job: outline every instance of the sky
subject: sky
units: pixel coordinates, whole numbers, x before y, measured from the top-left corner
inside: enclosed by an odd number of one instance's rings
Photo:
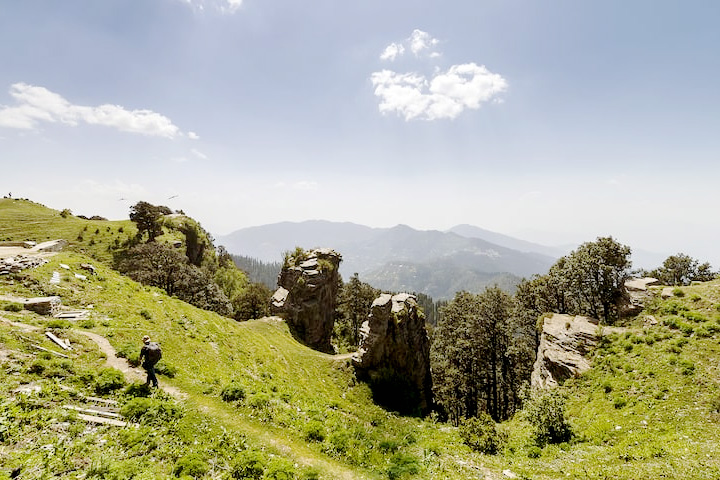
[[[0,192],[84,215],[127,219],[130,206],[141,200],[185,211],[216,236],[254,225],[315,219],[353,222],[376,227],[405,224],[415,228],[443,230],[464,223],[548,245],[578,243],[609,235],[635,249],[669,254],[684,252],[719,267],[720,145],[720,3],[715,1],[605,0],[601,2],[506,0],[291,1],[287,0],[40,0],[0,1]]]

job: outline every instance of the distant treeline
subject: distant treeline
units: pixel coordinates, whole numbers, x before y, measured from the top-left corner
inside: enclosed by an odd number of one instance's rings
[[[239,255],[231,254],[231,257],[236,266],[247,274],[250,281],[263,284],[272,290],[276,289],[278,276],[282,267],[282,262],[276,262],[266,263],[254,258]]]

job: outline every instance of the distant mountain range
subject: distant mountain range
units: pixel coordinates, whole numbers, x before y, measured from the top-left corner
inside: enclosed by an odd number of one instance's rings
[[[296,223],[286,222],[240,229],[228,235],[216,237],[218,245],[224,245],[230,253],[256,258],[265,262],[282,261],[283,253],[299,246],[303,248],[331,247],[343,255],[340,271],[345,280],[357,272],[362,280],[384,290],[421,292],[437,299],[451,299],[456,291],[463,290],[478,292],[490,285],[496,284],[511,291],[520,279],[536,273],[545,273],[555,260],[566,252],[466,225],[460,225],[448,231],[421,231],[402,225],[389,228],[374,228],[346,222],[342,223],[316,220]]]

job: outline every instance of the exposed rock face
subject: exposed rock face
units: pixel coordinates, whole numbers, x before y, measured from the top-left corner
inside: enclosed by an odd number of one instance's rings
[[[55,315],[59,310],[61,303],[60,297],[56,296],[52,296],[48,297],[37,297],[28,299],[23,302],[24,308],[35,312],[41,315]]]
[[[37,256],[19,255],[19,256],[0,259],[0,275],[20,272],[25,269],[34,268],[48,262],[48,260]]]
[[[330,353],[334,351],[330,341],[334,325],[334,317],[339,279],[338,267],[342,259],[340,254],[330,249],[315,249],[306,254],[303,261],[294,266],[283,267],[278,278],[278,288],[271,300],[271,312],[284,318],[288,323],[294,335],[301,341],[313,349]]]
[[[432,385],[429,355],[429,341],[423,318],[419,314],[416,296],[405,293],[396,295],[383,294],[373,302],[370,313],[360,330],[361,336],[359,349],[351,358],[360,379],[369,379],[372,385],[380,383],[379,387],[388,390],[384,393],[397,399],[407,397],[409,393],[417,401],[417,405],[401,405],[411,410],[418,410],[423,414],[428,412],[432,404]],[[415,392],[404,391],[409,388]]]
[[[653,297],[653,292],[648,287],[658,284],[658,280],[651,277],[647,277],[643,278],[635,278],[627,280],[624,285],[627,293],[628,303],[621,306],[620,311],[621,316],[629,316],[638,315],[644,308],[646,301]]]
[[[598,321],[587,317],[555,314],[553,316],[544,320],[537,356],[531,376],[531,384],[533,388],[550,388],[556,386],[567,378],[577,376],[590,369],[590,362],[585,356],[597,343],[597,329]]]

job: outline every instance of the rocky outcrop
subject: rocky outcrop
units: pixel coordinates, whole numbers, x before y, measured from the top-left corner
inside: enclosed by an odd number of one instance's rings
[[[0,275],[13,273],[17,273],[23,270],[39,266],[49,261],[41,257],[24,255],[19,255],[19,256],[0,259]]]
[[[377,399],[382,403],[388,403],[395,409],[424,414],[428,412],[432,404],[432,386],[429,356],[429,341],[423,318],[419,313],[416,296],[404,293],[396,295],[383,294],[373,302],[370,313],[360,330],[361,336],[359,348],[352,358],[352,362],[360,379],[369,380]],[[404,404],[394,406],[393,401]]]
[[[334,318],[339,279],[338,267],[342,259],[340,254],[330,249],[316,249],[293,258],[294,264],[284,266],[278,277],[278,288],[271,300],[271,312],[285,319],[296,338],[313,349],[329,353],[334,351],[330,341],[334,325]]]
[[[620,312],[620,316],[631,316],[638,315],[644,308],[647,301],[652,298],[654,294],[648,287],[656,285],[660,282],[656,279],[651,277],[645,277],[643,278],[634,278],[627,280],[624,284],[627,295],[626,294],[627,303],[621,305]]]
[[[577,376],[590,369],[590,362],[585,356],[597,343],[598,339],[597,332],[598,321],[587,317],[557,314],[553,314],[553,316],[544,320],[537,356],[531,376],[531,387],[536,388],[550,388],[556,386],[571,377]]]
[[[38,297],[27,299],[23,302],[23,305],[26,310],[32,311],[41,315],[46,315],[51,316],[58,313],[61,305],[61,299],[57,296],[52,296],[48,297]]]

